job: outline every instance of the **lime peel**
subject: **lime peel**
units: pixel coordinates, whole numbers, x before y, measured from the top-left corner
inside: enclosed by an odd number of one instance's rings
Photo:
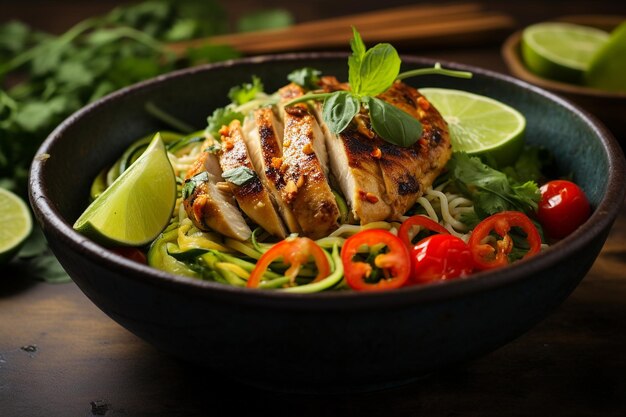
[[[589,67],[594,55],[609,39],[609,33],[596,28],[561,22],[543,22],[526,27],[522,33],[521,52],[526,66],[533,72],[542,77],[564,82],[581,83],[585,72]]]
[[[449,128],[453,151],[459,151],[478,156],[484,157],[499,166],[507,166],[515,162],[523,146],[523,141],[526,125],[526,119],[520,112],[509,106],[494,99],[465,91],[439,88],[425,88],[419,90],[442,115],[448,124]]]
[[[100,243],[109,246],[127,245],[132,246],[142,246],[152,241],[167,225],[171,217],[177,195],[176,178],[160,134],[156,134],[144,153],[105,190],[92,202],[74,224],[74,229]]]
[[[17,253],[24,242],[30,234],[32,230],[32,221],[29,208],[25,202],[18,196],[12,192],[4,188],[0,188],[0,264],[10,261]]]

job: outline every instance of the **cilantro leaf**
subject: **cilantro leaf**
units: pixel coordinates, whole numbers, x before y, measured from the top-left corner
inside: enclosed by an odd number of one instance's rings
[[[192,195],[198,185],[204,182],[209,181],[209,175],[207,171],[200,172],[202,173],[197,174],[186,181],[185,182],[182,188],[182,198],[185,199]]]
[[[318,88],[318,84],[320,79],[321,71],[310,67],[305,67],[293,71],[287,76],[288,80],[297,84],[304,88],[309,89],[314,89]]]
[[[223,108],[219,108],[215,109],[213,113],[207,119],[208,125],[206,129],[207,132],[212,135],[216,139],[220,138],[219,131],[222,127],[222,126],[230,124],[231,121],[235,120],[239,120],[243,122],[244,114],[234,111],[232,107],[228,106]]]
[[[245,83],[239,86],[232,87],[229,91],[228,96],[233,103],[240,105],[247,103],[254,99],[258,94],[263,92],[264,87],[259,77],[253,75],[252,79],[252,83]]]
[[[448,166],[450,178],[459,188],[465,194],[474,201],[476,213],[480,219],[501,211],[510,210],[521,211],[530,214],[535,213],[540,196],[540,193],[536,183],[529,181],[522,184],[516,183],[509,179],[505,173],[496,170],[486,165],[477,157],[472,157],[460,152],[454,152]]]
[[[222,178],[227,181],[239,186],[243,185],[257,177],[256,173],[248,167],[242,166],[238,166],[238,167],[224,171],[222,173]]]

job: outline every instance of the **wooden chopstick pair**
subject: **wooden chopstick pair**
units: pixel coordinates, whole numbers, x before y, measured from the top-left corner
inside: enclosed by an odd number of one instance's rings
[[[229,45],[245,54],[260,54],[278,52],[345,47],[352,36],[351,27],[356,27],[366,43],[392,42],[404,45],[409,43],[416,47],[437,45],[448,42],[465,43],[487,38],[495,33],[511,29],[514,25],[514,21],[510,16],[497,12],[485,11],[480,3],[460,3],[458,4],[436,5],[422,4],[375,11],[297,24],[287,28],[225,35],[170,44],[168,47],[174,52],[183,55],[188,48],[201,46],[208,43]]]

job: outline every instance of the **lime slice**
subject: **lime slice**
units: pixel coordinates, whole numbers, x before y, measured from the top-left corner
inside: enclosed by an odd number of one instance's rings
[[[626,92],[626,21],[615,29],[611,34],[608,42],[603,45],[592,58],[590,65],[585,75],[586,84],[592,87],[617,92]]]
[[[526,65],[534,73],[542,77],[570,83],[582,83],[583,75],[589,66],[594,55],[608,40],[609,36],[607,32],[595,28],[567,23],[545,22],[529,26],[522,32],[521,52]]]
[[[157,133],[144,153],[103,192],[87,208],[74,224],[74,229],[98,242],[107,245],[118,245],[141,246],[151,242],[167,225],[172,214],[177,195],[175,174],[169,161],[165,147],[159,134]]]
[[[516,110],[502,103],[491,98],[459,90],[432,88],[424,88],[419,91],[435,106],[447,122],[449,127],[453,151],[460,151],[483,157],[501,167],[513,164],[517,158],[523,146],[523,139],[526,123],[524,116]]]
[[[29,208],[21,198],[8,190],[0,188],[0,264],[8,262],[18,251],[21,246],[32,230],[32,222]]]

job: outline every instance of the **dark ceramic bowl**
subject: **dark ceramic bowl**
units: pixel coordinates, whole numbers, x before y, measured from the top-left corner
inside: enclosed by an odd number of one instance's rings
[[[515,79],[476,68],[448,63],[443,65],[475,73],[472,81],[432,76],[410,80],[420,86],[459,88],[493,97],[519,109],[527,118],[527,141],[553,150],[562,173],[572,173],[589,197],[594,209],[592,217],[570,236],[534,258],[494,272],[484,272],[462,280],[375,294],[348,292],[299,295],[245,289],[174,276],[122,258],[73,231],[71,225],[86,206],[91,180],[103,166],[114,160],[133,140],[160,127],[144,110],[144,105],[151,101],[193,125],[203,128],[207,115],[217,106],[224,106],[230,86],[249,81],[253,74],[262,77],[268,92],[284,84],[289,71],[305,66],[315,67],[346,80],[346,56],[337,54],[309,54],[254,58],[191,69],[163,76],[112,94],[74,114],[49,136],[38,152],[51,155],[46,159],[37,158],[33,163],[30,181],[31,203],[57,257],[80,288],[101,309],[120,324],[155,346],[180,358],[206,366],[221,375],[269,387],[306,391],[361,390],[381,387],[411,379],[487,353],[524,333],[563,301],[590,269],[623,202],[625,165],[621,151],[609,132],[591,117],[560,98]],[[404,57],[405,68],[433,66],[432,60]]]

